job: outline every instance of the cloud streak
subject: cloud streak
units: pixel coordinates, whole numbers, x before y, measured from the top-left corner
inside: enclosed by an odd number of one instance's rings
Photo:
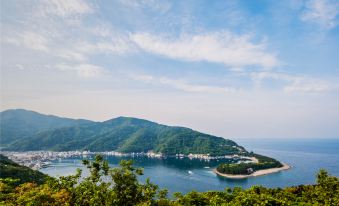
[[[74,65],[64,64],[59,64],[55,66],[58,70],[63,71],[72,71],[76,72],[78,76],[85,78],[90,78],[97,77],[103,74],[104,70],[102,67],[96,65],[90,64],[78,64]]]
[[[17,33],[12,36],[4,36],[3,39],[4,42],[15,45],[15,46],[24,47],[34,50],[46,52],[49,50],[48,45],[48,39],[46,38],[42,35],[38,33],[29,31],[25,31],[22,33]]]
[[[160,12],[166,12],[171,8],[171,4],[170,3],[166,1],[152,0],[120,0],[120,3],[130,8],[137,9],[142,9],[149,8],[155,11]]]
[[[141,33],[131,34],[132,41],[141,49],[147,52],[167,57],[172,59],[176,59],[186,61],[204,61],[216,63],[221,63],[227,66],[234,67],[242,67],[254,65],[269,68],[275,67],[279,65],[279,60],[272,54],[266,51],[264,42],[255,44],[250,41],[250,36],[246,35],[238,36],[229,32],[216,32],[214,33],[210,33],[198,35],[184,35],[177,39],[159,37],[159,35],[155,35],[148,33]]]
[[[94,8],[85,1],[81,0],[66,0],[68,1],[60,0],[50,0],[48,1],[42,1],[40,2],[40,6],[38,10],[38,14],[47,17],[45,16],[50,16],[52,15],[64,18],[79,16],[92,13],[94,12]]]
[[[133,74],[132,79],[143,82],[149,84],[163,85],[171,87],[181,91],[196,93],[233,93],[237,91],[238,89],[231,87],[212,86],[208,85],[194,84],[189,83],[183,80],[177,79],[173,79],[165,77],[157,77],[149,75],[134,75]]]
[[[263,80],[268,79],[272,79],[278,81],[283,81],[287,83],[284,87],[283,85],[283,91],[287,93],[319,93],[331,91],[336,89],[336,87],[332,84],[330,82],[319,79],[304,76],[287,74],[288,73],[270,72],[253,72],[248,74],[257,85],[260,85]]]

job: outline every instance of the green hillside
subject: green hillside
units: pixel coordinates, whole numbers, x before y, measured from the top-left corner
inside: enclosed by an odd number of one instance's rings
[[[39,184],[44,183],[47,177],[48,176],[38,171],[33,170],[29,168],[18,164],[9,159],[5,156],[0,154],[0,178],[9,178],[16,179],[20,180],[16,183],[19,184],[27,182],[34,182]]]
[[[67,118],[61,118],[56,116],[50,115],[46,115],[35,112],[22,109],[15,109],[11,110],[7,110],[0,113],[0,136],[1,134],[0,142],[0,146],[2,147],[15,141],[30,137],[38,132],[44,131],[52,129],[85,124],[93,122],[86,120],[78,120]]]
[[[194,153],[215,155],[236,154],[246,151],[242,147],[230,140],[198,132],[188,128],[167,126],[141,119],[125,117],[120,117],[104,122],[87,124],[78,126],[66,127],[36,133],[30,137],[24,138],[14,142],[4,149],[9,150],[17,150],[21,151],[36,150],[53,150],[57,151],[78,150],[105,151],[136,152],[146,152],[152,150],[170,155],[179,153],[184,154]]]

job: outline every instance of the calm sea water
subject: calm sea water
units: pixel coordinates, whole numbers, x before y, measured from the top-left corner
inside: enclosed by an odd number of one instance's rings
[[[160,159],[151,159],[143,157],[137,157],[133,159],[136,166],[144,168],[144,175],[140,178],[141,182],[148,178],[162,188],[167,188],[171,193],[177,191],[185,193],[192,190],[200,191],[215,190],[222,190],[227,187],[233,187],[238,186],[246,188],[256,185],[262,185],[268,187],[283,187],[304,184],[311,184],[315,183],[315,176],[320,168],[324,168],[332,175],[339,176],[339,139],[334,139],[290,140],[246,139],[240,139],[235,141],[243,146],[249,151],[253,151],[257,153],[273,157],[292,166],[292,169],[273,174],[240,180],[232,180],[217,176],[210,170],[221,162],[219,161],[212,161],[208,162],[200,160],[178,159],[174,158]],[[73,174],[77,168],[83,168],[85,174],[87,173],[81,164],[81,158],[71,158],[54,161],[51,167],[41,169],[41,171],[52,176],[68,175]],[[105,157],[109,162],[112,167],[116,167],[121,159],[128,159],[130,158],[113,157]]]

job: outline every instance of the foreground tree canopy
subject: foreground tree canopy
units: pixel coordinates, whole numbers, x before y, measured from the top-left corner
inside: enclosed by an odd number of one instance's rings
[[[273,205],[339,205],[339,178],[331,176],[324,170],[320,170],[317,176],[317,183],[314,185],[302,185],[294,187],[272,189],[259,186],[253,186],[252,188],[244,190],[240,188],[227,188],[223,191],[217,191],[199,192],[193,191],[186,194],[174,193],[173,198],[168,198],[166,189],[162,190],[148,180],[144,183],[140,183],[137,179],[138,176],[143,174],[143,169],[132,166],[132,161],[120,161],[120,168],[109,168],[108,163],[100,156],[96,156],[94,161],[83,160],[83,164],[86,165],[90,172],[89,177],[81,178],[81,169],[75,175],[57,178],[50,178],[45,182],[40,184],[28,182],[18,185],[18,182],[26,182],[22,180],[7,178],[0,179],[0,205],[99,205],[186,205]]]

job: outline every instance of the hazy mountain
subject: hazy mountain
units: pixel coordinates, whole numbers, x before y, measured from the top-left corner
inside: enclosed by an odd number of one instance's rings
[[[152,150],[156,152],[161,152],[167,154],[178,154],[201,153],[215,155],[233,154],[241,152],[245,150],[234,142],[223,138],[198,132],[188,128],[167,126],[141,119],[126,117],[120,117],[102,122],[84,122],[87,124],[78,124],[74,126],[70,126],[42,131],[18,140],[9,145],[5,150],[18,150],[22,151],[33,150],[54,150],[58,151],[77,150],[105,151],[138,152],[146,152]],[[30,123],[35,125],[39,123]],[[35,122],[35,119],[30,120]]]
[[[78,120],[67,118],[63,118],[51,115],[46,115],[35,112],[22,109],[14,109],[12,110],[7,110],[0,113],[0,145],[8,144],[21,139],[28,137],[30,137],[36,133],[52,129],[87,124],[93,121],[83,120]]]

